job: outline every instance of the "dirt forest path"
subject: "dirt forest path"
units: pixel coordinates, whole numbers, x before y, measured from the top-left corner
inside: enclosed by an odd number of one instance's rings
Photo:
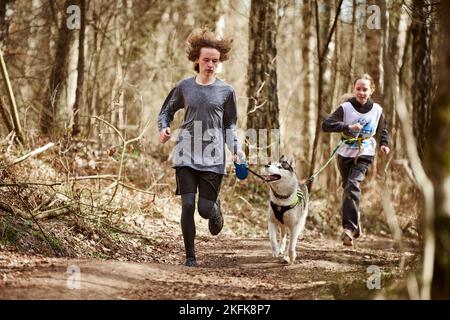
[[[0,263],[6,275],[0,281],[0,299],[181,299],[319,299],[376,298],[377,290],[368,290],[366,281],[371,275],[366,269],[372,265],[379,267],[381,272],[381,287],[386,286],[391,280],[401,278],[400,261],[401,255],[389,238],[363,236],[355,247],[347,248],[335,239],[315,238],[311,235],[300,241],[297,247],[297,260],[295,265],[288,265],[270,257],[270,245],[267,238],[252,238],[201,237],[197,244],[199,267],[189,268],[182,265],[177,261],[167,264],[124,262],[109,260],[75,260],[56,258],[29,263],[20,270],[15,269],[8,273],[8,267]],[[79,288],[68,288],[77,286],[76,278],[69,278],[68,266],[75,265],[80,269]],[[407,251],[406,257],[414,255]]]

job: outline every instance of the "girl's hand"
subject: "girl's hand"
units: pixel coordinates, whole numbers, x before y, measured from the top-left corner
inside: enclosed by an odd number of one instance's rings
[[[171,136],[171,132],[169,127],[165,128],[160,131],[160,142],[163,143],[167,142],[169,140]]]
[[[349,130],[352,130],[361,131],[363,127],[360,123],[357,123],[349,125]]]
[[[390,152],[390,148],[387,146],[384,145],[380,147],[381,152],[386,155],[388,155]]]

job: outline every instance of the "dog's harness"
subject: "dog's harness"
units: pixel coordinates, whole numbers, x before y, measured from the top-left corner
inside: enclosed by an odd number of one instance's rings
[[[285,212],[297,206],[300,202],[304,200],[304,195],[302,191],[301,190],[297,190],[296,196],[293,203],[291,205],[287,206],[280,206],[276,204],[271,201],[270,204],[276,218],[278,220],[283,224],[284,224],[283,216]],[[277,194],[272,188],[272,192],[273,192],[275,197],[281,199],[287,199],[291,196],[290,195],[286,196],[284,196]]]

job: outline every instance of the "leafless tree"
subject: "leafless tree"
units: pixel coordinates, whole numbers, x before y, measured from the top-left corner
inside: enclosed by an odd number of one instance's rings
[[[248,90],[247,129],[255,129],[257,132],[260,129],[267,129],[268,135],[267,142],[267,146],[271,145],[271,129],[279,129],[279,111],[277,87],[277,70],[276,65],[277,49],[276,45],[278,18],[278,0],[266,0],[262,1],[252,0],[250,9],[249,28],[249,58],[247,74],[248,76]],[[258,142],[262,138],[258,133]],[[267,151],[270,157],[270,147]],[[259,147],[267,147],[263,145]]]

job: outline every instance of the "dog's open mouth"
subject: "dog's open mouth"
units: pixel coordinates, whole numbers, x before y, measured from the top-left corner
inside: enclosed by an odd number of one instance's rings
[[[263,175],[265,181],[268,182],[275,181],[281,179],[281,175],[277,174],[274,174],[270,175]]]

